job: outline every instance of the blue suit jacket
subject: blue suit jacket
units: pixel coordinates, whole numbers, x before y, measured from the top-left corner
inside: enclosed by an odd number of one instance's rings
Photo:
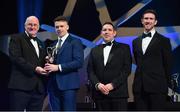
[[[80,87],[80,78],[78,74],[78,69],[82,67],[83,63],[84,57],[83,47],[81,42],[80,40],[75,38],[70,35],[66,38],[66,39],[59,51],[58,50],[57,55],[55,59],[55,64],[61,64],[62,72],[59,71],[52,74],[51,73],[50,80],[49,84],[53,83],[52,80],[54,76],[56,81],[56,82],[59,89],[61,90],[76,89]],[[55,42],[54,44],[55,46],[57,42]]]

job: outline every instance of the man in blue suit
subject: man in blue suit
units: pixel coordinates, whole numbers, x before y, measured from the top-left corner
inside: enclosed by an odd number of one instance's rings
[[[58,40],[52,45],[55,47],[54,53],[55,57],[52,63],[46,63],[45,66],[45,70],[46,70],[50,73],[50,77],[48,87],[48,92],[51,110],[55,111],[58,110],[62,110],[66,111],[67,110],[72,110],[70,111],[76,110],[76,95],[77,91],[80,86],[80,78],[78,74],[78,69],[82,67],[84,58],[83,52],[83,48],[82,44],[80,40],[75,38],[68,33],[69,26],[66,18],[62,16],[57,16],[54,20],[55,29],[58,36]]]

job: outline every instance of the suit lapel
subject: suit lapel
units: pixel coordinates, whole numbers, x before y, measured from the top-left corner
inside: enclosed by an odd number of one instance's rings
[[[142,35],[139,39],[138,37],[137,46],[141,54],[143,55],[142,44]]]
[[[143,54],[142,45],[142,39],[141,37],[138,41],[137,46],[138,44],[138,49],[139,49],[141,54]]]
[[[110,63],[114,56],[114,54],[118,46],[118,44],[115,40],[113,43],[113,46],[112,47],[109,55],[108,58],[106,65],[106,66]]]
[[[153,37],[148,46],[144,55],[147,54],[155,43],[156,41],[157,43],[157,32],[156,32]]]
[[[43,52],[46,52],[42,49],[45,47],[41,44],[40,40],[37,39],[37,42],[39,50],[39,58],[43,59],[41,57],[43,56]]]
[[[24,37],[25,35],[25,39],[26,41],[30,47],[30,51],[35,52],[33,53],[37,56],[35,57],[38,58],[42,56],[43,52],[42,54],[43,51],[43,49],[42,51],[43,47],[40,42],[40,40],[36,39],[38,40],[36,40],[38,45],[39,51],[39,57],[38,56],[35,49],[30,40],[28,36],[25,34]]]
[[[135,46],[137,46],[137,48],[136,48],[139,52],[140,53],[143,55],[142,46],[142,36],[141,36],[137,38],[137,43],[136,41]]]
[[[31,52],[33,52],[36,56],[38,58],[36,51],[29,38],[25,33],[25,39],[29,46]],[[38,46],[39,46],[39,45],[38,44]]]
[[[104,68],[104,62],[103,49],[104,48],[103,45],[100,45],[97,50],[97,53],[100,57],[100,63]]]
[[[70,35],[69,35],[64,42],[58,51],[57,54],[61,54],[63,50],[68,44],[71,40],[71,39]]]

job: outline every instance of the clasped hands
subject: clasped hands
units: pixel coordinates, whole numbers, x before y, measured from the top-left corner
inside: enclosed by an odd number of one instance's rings
[[[53,61],[52,56],[50,59],[47,55],[46,58],[45,58],[47,63],[46,63],[44,68],[39,66],[37,66],[35,70],[38,74],[45,75],[49,75],[49,73],[54,72],[59,70],[58,65],[52,64],[51,64]],[[47,62],[47,60],[48,60],[48,61]]]
[[[58,65],[47,63],[46,63],[44,68],[43,68],[39,66],[36,67],[36,72],[39,74],[45,75],[49,75],[49,73],[54,72],[59,70]]]
[[[43,68],[39,66],[37,66],[35,70],[36,72],[37,73],[43,75],[48,75],[48,71],[47,71]]]
[[[114,89],[113,85],[111,84],[113,83],[109,83],[105,85],[106,84],[99,83],[98,86],[98,88],[101,92],[102,93],[105,95],[108,95],[110,91]]]

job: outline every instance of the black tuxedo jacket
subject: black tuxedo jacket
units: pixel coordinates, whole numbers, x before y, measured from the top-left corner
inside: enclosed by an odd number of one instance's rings
[[[42,42],[38,39],[37,40],[38,45],[39,49],[39,58],[37,55],[34,47],[30,41],[30,39],[24,32],[23,34],[19,34],[13,35],[12,34],[9,46],[9,53],[12,63],[13,63],[12,72],[9,83],[8,87],[12,89],[14,89],[28,91],[32,90],[36,88],[40,91],[38,92],[45,92],[45,87],[44,85],[45,77],[35,73],[35,69],[38,65],[39,66],[43,67],[45,63],[45,57],[46,53]]]
[[[104,66],[103,47],[103,45],[100,45],[92,49],[90,54],[88,66],[88,72],[90,80],[92,83],[93,90],[93,94],[95,98],[101,98],[104,96],[100,91],[95,89],[95,84],[99,83],[100,82],[104,84],[111,83],[113,84],[114,90],[112,90],[108,96],[109,97],[115,97],[113,98],[120,97],[128,97],[128,93],[127,80],[129,73],[130,75],[131,69],[131,55],[129,46],[125,44],[114,42],[114,43],[111,49],[106,66]]]
[[[170,40],[167,38],[156,32],[153,37],[151,41],[146,50],[145,54],[143,54],[142,49],[142,37],[140,36],[134,40],[133,41],[133,50],[135,61],[137,66],[135,74],[134,84],[133,85],[133,89],[134,93],[138,93],[141,92],[142,89],[147,92],[152,93],[167,93],[168,89],[168,83],[170,83],[170,74],[171,70],[172,56]]]

